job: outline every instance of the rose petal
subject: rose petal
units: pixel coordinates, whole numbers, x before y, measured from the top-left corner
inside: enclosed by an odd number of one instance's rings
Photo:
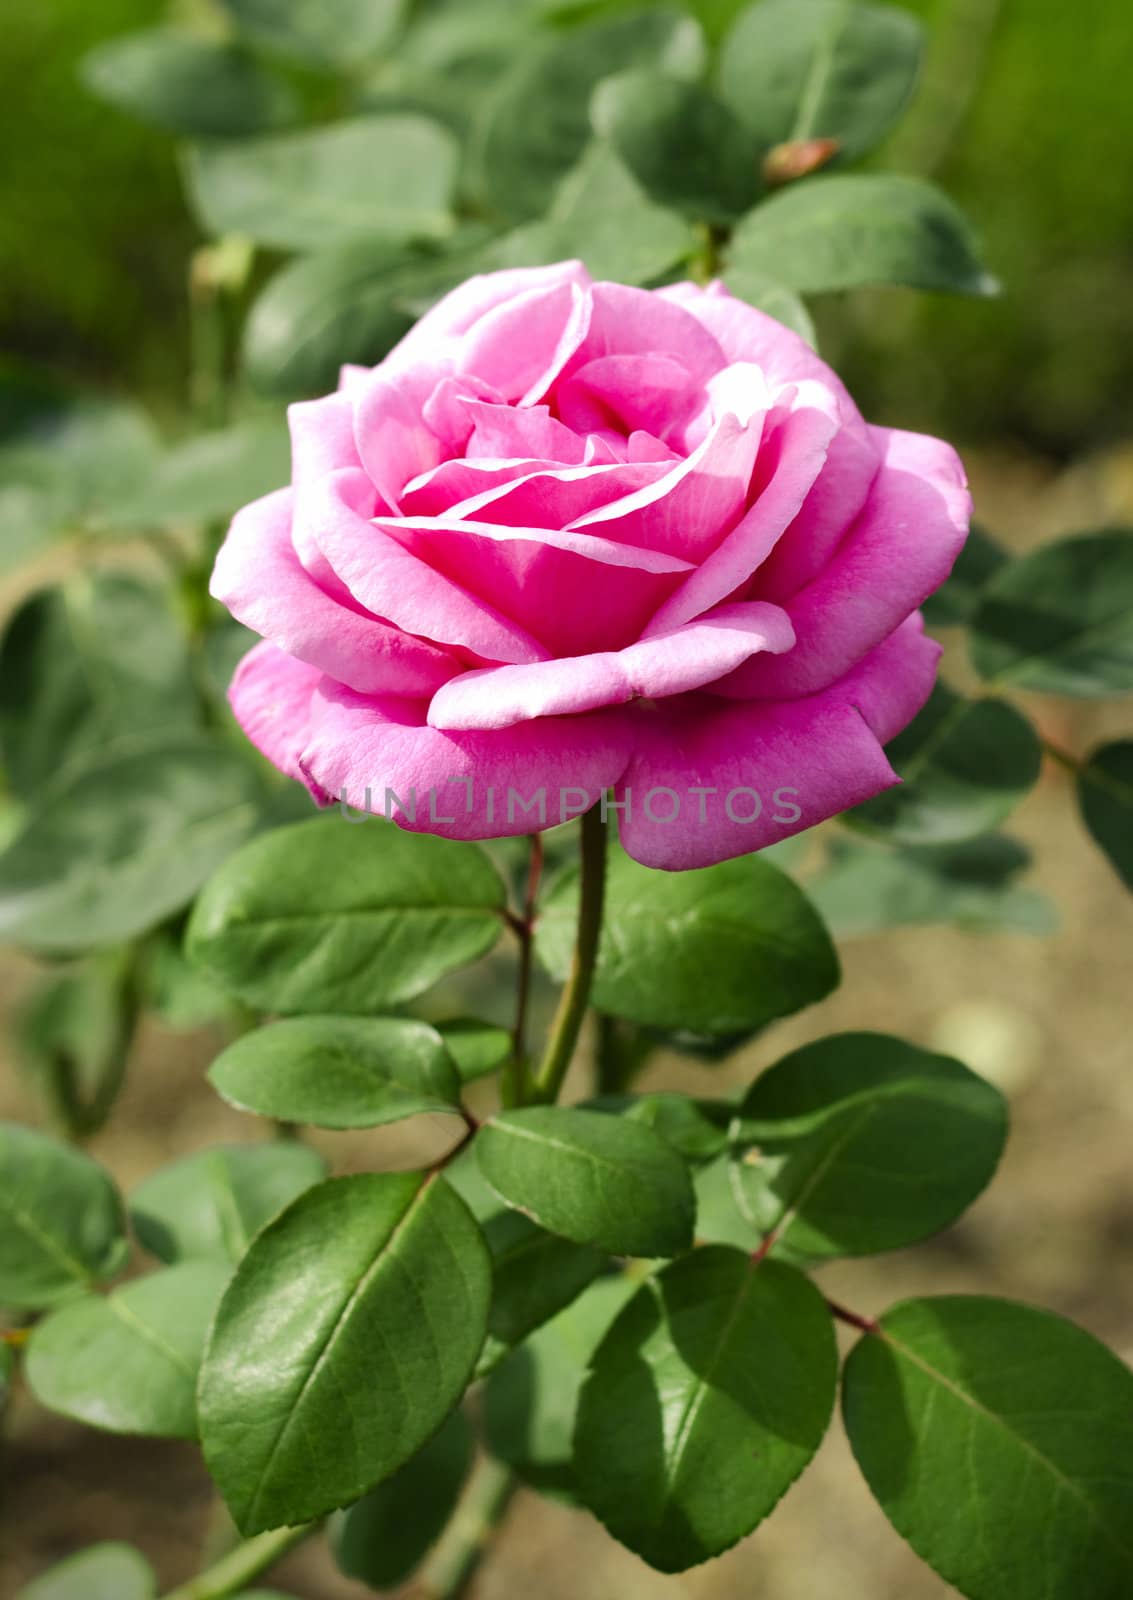
[[[551,289],[560,284],[574,283],[584,288],[592,281],[581,261],[571,260],[547,266],[504,270],[473,276],[448,293],[423,316],[386,357],[382,365],[391,372],[431,359],[439,350],[451,350],[457,341],[496,307],[532,290]]]
[[[661,351],[684,367],[692,384],[702,386],[728,362],[718,342],[693,314],[680,305],[653,292],[604,281],[593,286],[589,293],[590,316],[586,333],[558,377],[556,389],[593,360],[612,355],[649,354]]]
[[[426,702],[392,698],[363,698],[324,679],[314,698],[310,732],[300,760],[310,783],[333,797],[392,818],[407,828],[470,840],[528,833],[566,820],[593,805],[624,769],[630,750],[626,712],[615,709],[577,717],[561,717],[493,731],[449,732],[430,728],[425,721]],[[539,790],[545,798],[541,815],[538,803]]]
[[[448,654],[385,623],[358,606],[348,593],[344,603],[324,593],[301,564],[291,542],[293,490],[283,489],[250,504],[236,515],[215,563],[209,590],[237,619],[290,654],[362,692],[429,694],[462,666]]]
[[[785,613],[775,606],[750,603],[727,606],[662,637],[633,644],[621,651],[574,657],[523,666],[508,666],[464,673],[437,691],[429,707],[429,725],[445,729],[500,728],[539,717],[576,713],[627,702],[639,696],[664,697],[691,691],[713,681],[760,650],[779,651],[790,649],[794,635]]]
[[[885,429],[870,429],[883,463],[857,522],[822,571],[787,604],[799,640],[789,662],[747,663],[720,691],[740,697],[792,697],[814,693],[833,682],[890,633],[945,580],[967,535],[970,502],[962,466],[953,448],[930,437]]]
[[[646,621],[691,568],[687,562],[665,554],[633,548],[578,531],[501,527],[486,523],[435,518],[377,518],[375,524],[444,579],[475,606],[512,619],[519,639],[536,638],[547,648],[507,658],[498,653],[505,644],[514,651],[519,645],[489,636],[481,624],[473,650],[485,657],[490,637],[498,661],[532,660],[621,648],[639,637]],[[413,629],[440,641],[440,620],[429,617],[429,625]],[[350,585],[365,604],[361,588]]]
[[[580,337],[584,326],[579,319],[584,293],[572,282],[528,290],[493,308],[478,320],[461,341],[456,359],[458,371],[492,385],[509,402],[519,402],[533,387],[543,383],[561,349],[564,338]]]
[[[448,516],[469,521],[489,522],[497,525],[555,530],[577,525],[585,514],[612,501],[623,504],[667,476],[666,464],[617,462],[609,464],[566,467],[554,465],[540,466],[508,482],[486,488],[449,508]],[[595,530],[602,537],[608,536],[605,527]],[[638,544],[638,540],[626,539],[620,542]]]
[[[348,394],[338,391],[315,400],[296,402],[288,406],[287,413],[291,445],[292,483],[297,486],[330,471],[345,467],[356,468],[361,466],[354,439],[354,406]]]
[[[353,394],[355,441],[359,457],[372,484],[389,507],[396,508],[404,484],[441,462],[445,453],[440,441],[424,421],[423,408],[445,374],[440,367],[428,366],[403,370],[395,376],[386,375],[380,366],[367,383]]]
[[[471,657],[483,662],[519,662],[543,659],[548,652],[532,636],[502,613],[488,600],[472,593],[386,532],[416,525],[393,518],[370,521],[373,489],[364,473],[345,471],[330,474],[299,492],[295,518],[307,524],[310,536],[359,605],[406,631],[438,644],[458,647],[465,660]]]
[[[323,675],[316,669],[289,656],[267,641],[253,647],[239,662],[227,695],[236,721],[257,750],[283,773],[307,785],[318,800],[324,796],[299,768],[299,757],[308,737],[312,696]]]
[[[466,402],[466,408],[474,424],[465,452],[467,459],[540,459],[567,465],[584,463],[587,442],[550,415],[549,407],[541,406],[519,408]]]
[[[626,435],[643,429],[662,439],[683,438],[684,427],[703,405],[704,393],[701,385],[694,385],[686,368],[676,359],[660,352],[604,356],[587,362],[556,389],[556,410],[562,422],[578,433],[614,427]]]
[[[931,690],[940,648],[913,626],[899,630],[846,677],[819,694],[793,701],[745,702],[724,707],[698,695],[634,709],[638,727],[635,753],[617,790],[617,801],[630,804],[619,816],[620,839],[628,852],[644,865],[678,871],[708,865],[767,846],[865,801],[899,781],[880,746],[914,715]],[[675,821],[662,821],[674,810],[672,796],[651,791],[674,790],[681,805]]]

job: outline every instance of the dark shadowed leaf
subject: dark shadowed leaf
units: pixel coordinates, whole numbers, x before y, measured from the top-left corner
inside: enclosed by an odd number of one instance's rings
[[[1091,835],[1110,861],[1124,883],[1133,890],[1133,740],[1121,740],[1093,750],[1077,775],[1077,794],[1082,815]]]
[[[924,602],[921,609],[928,627],[967,625],[975,614],[984,588],[991,579],[1010,559],[1006,551],[978,526],[974,524],[945,584]]]
[[[599,1273],[607,1261],[604,1253],[590,1246],[576,1244],[544,1230],[518,1211],[506,1210],[487,1217],[482,1226],[492,1256],[493,1286],[488,1338],[480,1363],[481,1371],[495,1364],[508,1347],[515,1345],[574,1300]]]
[[[946,1227],[971,1204],[995,1173],[1007,1133],[1007,1111],[999,1091],[958,1062],[881,1033],[838,1034],[796,1050],[758,1077],[737,1109],[732,1134],[736,1162],[732,1183],[738,1203],[758,1236],[775,1235],[777,1252],[804,1261],[836,1256],[867,1254],[916,1242]]]
[[[935,1571],[971,1600],[1081,1600],[1121,1600],[1133,1590],[1133,1540],[1128,1512],[1133,1491],[1133,1374],[1091,1334],[1047,1312],[990,1298],[955,1296],[906,1301],[882,1316],[879,1332],[862,1338],[846,1362],[842,1410],[855,1456],[873,1493],[896,1529]]]
[[[251,39],[314,68],[347,68],[373,56],[395,33],[407,13],[407,0],[222,0],[240,30]]]
[[[240,1530],[247,1536],[265,1529],[305,1521],[356,1500],[412,1457],[427,1442],[459,1400],[484,1342],[491,1285],[490,1259],[479,1228],[461,1200],[440,1176],[406,1173],[362,1175],[332,1180],[308,1191],[256,1237],[221,1302],[201,1373],[199,1410],[205,1460]],[[353,1443],[347,1452],[341,1448],[345,1429]]]
[[[795,1270],[773,1262],[754,1264],[744,1252],[718,1244],[697,1250],[641,1285],[594,1353],[580,1399],[575,1436],[574,1466],[580,1495],[613,1535],[659,1571],[680,1572],[728,1549],[767,1515],[815,1454],[829,1423],[835,1397],[837,1358],[831,1318],[818,1291]]]

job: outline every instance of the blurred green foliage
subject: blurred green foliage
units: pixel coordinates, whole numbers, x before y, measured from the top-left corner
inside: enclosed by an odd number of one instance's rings
[[[825,350],[844,370],[866,409],[882,420],[944,431],[969,444],[1007,435],[1061,456],[1128,430],[1121,399],[1133,383],[1133,103],[1128,94],[1133,42],[1126,0],[1090,0],[1076,8],[1051,0],[908,0],[930,27],[925,79],[910,116],[871,164],[935,177],[983,231],[988,263],[1004,283],[1005,295],[992,302],[885,290],[829,299],[818,309]],[[0,193],[8,236],[0,268],[0,339],[6,349],[87,378],[141,391],[160,408],[182,400],[188,343],[184,264],[193,229],[180,194],[173,142],[97,102],[78,84],[76,65],[93,44],[201,7],[198,0],[58,0],[34,7],[7,0],[0,79],[11,128],[19,129],[19,156],[2,167]],[[736,0],[687,0],[712,32],[720,33],[740,7]],[[563,22],[605,7],[563,4]]]

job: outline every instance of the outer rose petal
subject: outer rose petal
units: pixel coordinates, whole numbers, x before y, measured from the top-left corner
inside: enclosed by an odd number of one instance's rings
[[[788,662],[748,663],[720,691],[738,697],[793,697],[815,693],[833,682],[890,633],[946,579],[967,535],[971,503],[960,459],[949,445],[927,436],[877,428],[872,430],[884,460],[859,519],[824,569],[787,604],[799,641]]]
[[[439,464],[445,455],[440,441],[424,420],[424,406],[446,374],[442,366],[427,366],[405,370],[392,377],[379,366],[366,384],[352,391],[355,439],[359,457],[373,486],[390,507],[396,506],[405,483]]]
[[[534,660],[621,648],[638,638],[646,621],[689,570],[689,563],[674,557],[567,530],[501,527],[492,524],[444,518],[377,518],[374,525],[405,546],[419,566],[482,609],[480,635],[489,615],[513,618],[516,637],[537,638],[542,648],[508,657],[499,652],[509,641],[496,645],[495,661]],[[437,640],[439,621],[415,630]],[[486,646],[472,646],[487,659],[494,659]]]
[[[283,773],[306,784],[317,800],[324,798],[316,785],[310,783],[299,767],[299,757],[308,736],[312,696],[323,675],[318,670],[283,653],[274,644],[264,642],[253,647],[239,662],[227,696],[238,724],[254,746]]]
[[[457,340],[497,306],[533,289],[548,288],[564,283],[575,283],[585,288],[592,281],[584,265],[577,259],[542,267],[504,270],[472,277],[448,293],[425,314],[384,359],[382,366],[392,371],[434,357],[439,349],[451,348]]]
[[[499,728],[540,717],[582,712],[643,697],[671,696],[702,687],[760,650],[781,651],[791,648],[794,637],[785,613],[777,607],[754,603],[728,606],[662,637],[630,645],[622,651],[469,672],[441,688],[430,703],[428,719],[431,726],[450,729]]]
[[[567,820],[592,805],[620,776],[630,753],[630,733],[626,713],[616,708],[575,717],[558,717],[499,730],[450,733],[431,728],[425,723],[426,702],[387,697],[366,699],[324,679],[313,700],[309,736],[299,761],[312,789],[381,815],[386,813],[387,788],[399,798],[388,805],[393,819],[412,830],[471,840],[526,833]],[[536,805],[527,811],[514,798],[509,811],[509,791]],[[546,808],[540,817],[536,796],[543,790]]]
[[[459,648],[463,655],[491,662],[517,662],[543,659],[548,652],[530,635],[491,605],[416,556],[369,519],[373,489],[364,474],[346,471],[332,474],[300,492],[296,507],[296,521],[307,525],[311,537],[359,605],[410,633],[434,642]],[[402,528],[400,520],[390,519],[390,527]]]
[[[461,663],[441,650],[383,622],[360,608],[348,594],[344,603],[324,593],[300,563],[291,540],[293,490],[283,488],[247,506],[236,515],[216,561],[209,590],[240,621],[301,661],[363,692],[427,694],[460,670]]]
[[[919,618],[913,618],[843,679],[821,693],[791,702],[752,702],[714,707],[702,695],[666,702],[640,713],[635,754],[616,793],[620,803],[630,798],[630,810],[619,815],[621,841],[628,852],[645,865],[677,871],[707,865],[765,847],[864,801],[899,782],[881,748],[919,709],[931,691],[941,647],[921,633]],[[656,822],[646,814],[645,799],[651,789],[673,789],[682,803],[677,821]],[[670,795],[657,795],[651,805],[656,816],[667,817],[673,807]],[[734,817],[754,819],[737,821],[728,816],[727,801],[731,794]],[[696,788],[717,792],[697,796]]]

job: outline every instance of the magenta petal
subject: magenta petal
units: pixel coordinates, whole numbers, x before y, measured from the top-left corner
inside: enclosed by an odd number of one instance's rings
[[[386,532],[412,526],[396,518],[369,520],[373,489],[364,474],[346,471],[332,474],[299,492],[295,517],[307,524],[309,535],[359,605],[407,632],[438,644],[458,647],[465,656],[489,662],[518,662],[542,659],[548,653],[533,637],[484,599],[472,594]]]
[[[825,568],[787,604],[799,641],[788,662],[747,663],[725,689],[737,697],[792,697],[814,693],[832,683],[889,634],[945,580],[966,537],[971,506],[962,466],[953,448],[930,437],[883,429],[870,429],[884,460],[859,518]]]
[[[338,391],[318,399],[293,403],[288,408],[287,413],[291,444],[292,484],[297,486],[338,468],[357,468],[361,466],[354,440],[353,405],[348,394]]]
[[[477,643],[468,646],[486,659],[519,661],[621,648],[639,637],[646,621],[691,568],[681,559],[568,530],[500,527],[492,524],[443,518],[379,518],[374,522],[424,567],[486,614],[511,618],[518,638],[536,638],[547,648],[505,658],[499,649],[509,641],[497,640],[494,657],[487,649],[486,618],[481,618]],[[437,619],[414,629],[432,639],[440,639]],[[350,580],[355,593],[366,604],[361,588]],[[393,619],[405,623],[406,607]]]
[[[389,506],[396,506],[405,483],[440,463],[445,456],[441,443],[423,419],[423,408],[445,373],[434,367],[413,368],[388,377],[380,366],[366,384],[353,393],[355,440],[358,454],[373,486]]]
[[[505,270],[473,276],[448,293],[422,317],[385,359],[383,366],[396,371],[434,357],[439,349],[453,348],[458,340],[494,309],[520,295],[572,283],[584,288],[590,284],[590,277],[581,261],[570,260],[548,266]]]
[[[685,367],[675,357],[651,352],[600,357],[586,363],[573,376],[556,387],[556,409],[562,421],[578,433],[615,426],[626,435],[641,429],[665,439],[683,435],[685,425],[704,403],[703,387],[693,384]]]
[[[324,680],[314,699],[310,730],[300,761],[310,784],[336,798],[394,820],[411,829],[467,840],[527,833],[565,821],[594,804],[624,770],[630,748],[626,713],[617,709],[524,724],[502,730],[449,733],[429,727],[425,720],[426,702],[388,697],[365,699]]]
[[[449,515],[463,520],[486,522],[504,526],[558,530],[583,525],[593,508],[606,506],[609,501],[623,504],[667,476],[665,466],[656,464],[615,462],[598,465],[565,466],[532,464],[535,469],[506,482],[486,488],[449,508]],[[591,530],[601,537],[619,538],[603,527]],[[625,543],[644,544],[649,541],[626,538]]]
[[[578,311],[582,291],[571,282],[531,290],[515,296],[486,313],[462,339],[457,360],[458,370],[493,386],[508,402],[518,402],[531,388],[543,382]]]
[[[488,458],[497,460],[520,459],[535,459],[566,464],[582,464],[586,457],[586,441],[550,415],[549,409],[544,406],[517,408],[470,402],[465,403],[474,425],[465,452],[467,459]]]
[[[299,768],[299,757],[308,736],[312,696],[323,675],[316,669],[289,656],[267,641],[252,648],[239,662],[227,695],[237,722],[252,744],[281,772],[306,784],[317,798],[321,799],[318,789]]]
[[[216,561],[209,590],[237,619],[293,656],[362,692],[428,694],[460,669],[460,663],[437,648],[387,625],[361,609],[347,594],[346,604],[324,593],[300,563],[291,541],[293,491],[285,488],[249,505],[236,515]]]
[[[585,337],[564,367],[559,382],[564,383],[591,361],[611,355],[651,354],[661,351],[684,367],[692,384],[702,386],[728,362],[717,340],[688,310],[654,292],[602,281],[589,291],[590,315]]]
[[[823,467],[836,424],[824,411],[808,405],[788,413],[776,428],[770,416],[765,425],[765,441],[757,461],[751,509],[654,616],[645,634],[651,638],[699,615],[743,589],[801,507]]]
[[[687,692],[709,683],[761,650],[780,651],[790,649],[794,636],[785,613],[775,606],[750,603],[727,606],[662,638],[635,643],[621,651],[573,657],[525,666],[507,666],[465,673],[441,688],[430,703],[429,725],[445,729],[500,728],[536,718],[588,711],[604,706],[622,704],[640,696],[663,697]]]

